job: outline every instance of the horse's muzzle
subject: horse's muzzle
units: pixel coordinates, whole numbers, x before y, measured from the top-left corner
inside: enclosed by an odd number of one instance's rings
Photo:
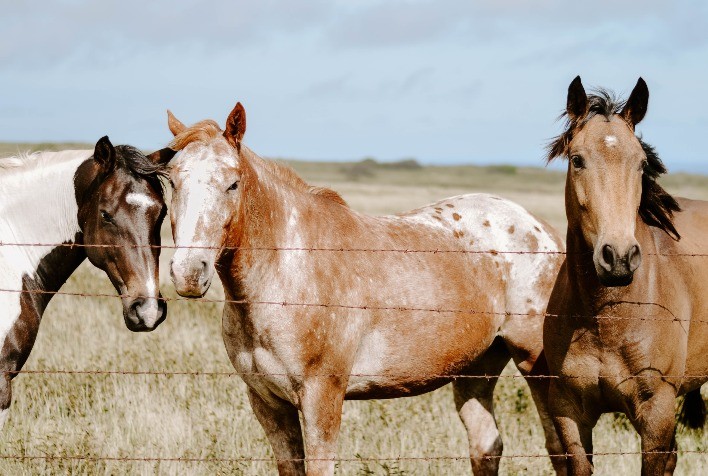
[[[197,298],[203,297],[209,289],[213,275],[213,269],[206,260],[189,260],[177,262],[173,259],[170,265],[170,274],[176,290],[179,295],[184,297]]]
[[[609,287],[626,286],[632,283],[634,273],[639,267],[642,261],[641,250],[637,244],[633,244],[623,253],[619,253],[616,247],[610,244],[604,244],[595,254],[594,258],[595,266],[598,278],[602,285]]]
[[[124,307],[124,320],[128,329],[134,332],[147,332],[156,329],[165,319],[167,315],[167,307],[160,294],[160,299],[154,298],[137,298],[130,302],[127,307]]]

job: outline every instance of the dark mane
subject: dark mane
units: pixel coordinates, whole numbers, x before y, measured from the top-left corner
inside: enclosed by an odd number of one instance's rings
[[[680,236],[673,224],[673,213],[682,211],[676,200],[657,183],[658,177],[668,171],[653,147],[639,138],[638,139],[646,155],[647,160],[642,177],[642,193],[639,210],[640,215],[644,223],[661,229],[678,242]]]
[[[163,165],[154,163],[147,158],[144,154],[134,147],[127,145],[119,145],[115,147],[116,151],[116,163],[117,167],[122,168],[131,173],[134,177],[146,180],[164,199],[164,189],[160,177],[165,177],[167,174],[167,167]]]
[[[647,159],[642,178],[642,194],[638,213],[645,224],[659,228],[676,240],[680,240],[680,235],[673,224],[673,214],[682,210],[676,200],[660,186],[657,179],[668,171],[653,147],[637,137],[645,153]],[[596,115],[601,115],[607,118],[622,111],[625,101],[618,98],[613,92],[603,89],[598,89],[588,96],[588,111],[585,116],[572,120],[565,111],[558,119],[564,119],[565,125],[565,130],[548,144],[546,160],[547,164],[557,157],[567,157],[569,145],[573,138],[574,134]]]

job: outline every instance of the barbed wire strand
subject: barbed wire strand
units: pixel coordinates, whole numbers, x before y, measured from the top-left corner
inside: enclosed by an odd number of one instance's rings
[[[547,255],[567,255],[567,251],[537,250],[498,250],[492,249],[486,250],[448,249],[407,249],[385,248],[343,248],[309,247],[254,247],[232,246],[215,246],[193,245],[186,246],[168,245],[87,244],[83,243],[36,243],[0,242],[0,246],[23,247],[61,247],[102,248],[143,248],[166,249],[201,249],[263,251],[330,252],[361,252],[384,253],[420,253],[443,254],[447,253],[460,254],[487,254],[496,255],[500,254],[523,255],[527,254],[534,255],[540,254]],[[647,253],[647,255],[674,257],[708,257],[708,253]],[[577,254],[592,254],[592,252],[580,252]]]
[[[423,377],[435,379],[460,379],[464,378],[485,379],[509,378],[516,379],[590,379],[590,380],[619,378],[624,380],[657,378],[662,379],[708,379],[708,374],[687,374],[683,375],[661,374],[639,375],[611,374],[581,375],[563,375],[565,376],[535,374],[531,375],[513,374],[500,375],[488,374],[402,374],[388,373],[382,374],[360,373],[299,373],[216,371],[171,371],[149,370],[93,370],[41,369],[14,370],[0,371],[0,374],[16,375],[20,374],[37,375],[110,375],[133,376],[186,376],[197,377],[201,376],[210,377],[259,376],[306,377],[321,377],[325,378],[354,377],[418,378]]]
[[[88,248],[143,247],[173,249],[203,249],[268,251],[345,252],[391,252],[410,253],[505,254],[520,255],[529,254],[566,255],[561,251],[439,250],[396,249],[273,247],[238,247],[178,246],[88,244],[66,243],[49,244],[43,243],[10,243],[0,242],[0,246],[31,247],[81,247]],[[276,462],[275,458],[243,457],[217,457],[203,458],[181,457],[140,457],[73,455],[0,455],[1,460],[60,460],[132,462],[221,463],[256,462]],[[531,316],[539,314],[479,311],[470,309],[439,309],[398,306],[365,306],[319,303],[299,303],[197,298],[171,298],[159,297],[164,301],[186,301],[262,305],[298,306],[368,310],[419,311],[425,312]],[[36,369],[5,371],[4,374],[57,375],[138,375],[163,376],[298,376],[285,373],[243,372],[166,371],[93,370]],[[683,379],[708,378],[708,375],[605,375],[583,376],[527,375],[514,374],[508,375],[439,374],[426,377],[451,379],[464,378],[478,378],[482,379],[511,378],[577,379],[618,378],[626,379],[641,378]],[[292,459],[283,461],[320,461],[353,462],[470,460],[470,456],[386,457],[358,457],[352,458]],[[0,292],[12,292],[90,297],[139,298],[129,295],[77,293],[56,291],[0,289]],[[670,451],[598,452],[584,454],[587,456],[608,456],[658,454],[693,454],[704,455],[708,452],[696,450]],[[571,317],[585,317],[604,319],[648,320],[670,322],[684,321],[693,322],[708,322],[688,319],[611,316],[576,316]],[[546,454],[491,455],[478,459],[527,458],[549,458]],[[315,374],[324,377],[377,377],[383,375],[353,373],[349,374]],[[702,253],[654,253],[658,256],[707,257]],[[568,317],[563,315],[545,313],[545,317]],[[569,457],[574,455],[560,454],[552,457]],[[385,377],[406,377],[386,374]],[[654,303],[630,303],[650,305]]]
[[[660,451],[656,450],[644,451],[623,451],[568,454],[528,454],[488,455],[478,458],[473,458],[469,456],[450,455],[428,456],[409,456],[371,457],[367,456],[324,458],[293,458],[277,460],[273,457],[255,457],[251,456],[235,457],[208,457],[200,458],[196,457],[108,456],[74,455],[22,455],[0,454],[0,459],[33,460],[60,460],[130,462],[165,462],[188,463],[228,463],[251,462],[297,462],[320,461],[347,462],[409,461],[463,461],[473,459],[479,460],[510,459],[553,458],[563,458],[583,456],[601,457],[650,454],[674,454],[707,455],[708,451],[679,449],[671,451]]]
[[[176,301],[253,305],[279,306],[284,307],[304,307],[344,309],[349,310],[431,312],[445,314],[462,314],[527,317],[537,317],[541,315],[554,318],[581,318],[605,320],[657,321],[671,323],[675,322],[708,323],[708,320],[694,319],[682,319],[675,317],[649,317],[598,315],[541,313],[531,313],[492,311],[486,311],[474,309],[453,309],[397,306],[358,305],[323,303],[314,303],[236,299],[225,299],[174,297],[100,293],[87,293],[30,289],[16,289],[0,288],[0,292],[25,294],[58,295],[78,297],[107,298],[134,299],[154,299],[165,302]],[[619,304],[656,306],[666,310],[662,305],[655,303],[632,302],[626,301]]]

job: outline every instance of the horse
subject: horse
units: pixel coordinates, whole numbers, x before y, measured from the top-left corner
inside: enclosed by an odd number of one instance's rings
[[[107,136],[96,142],[95,150],[70,150],[58,152],[43,152],[0,159],[0,289],[0,373],[0,428],[4,426],[12,399],[12,380],[22,368],[32,350],[43,314],[51,299],[85,258],[106,273],[122,300],[124,322],[128,329],[135,332],[154,330],[166,318],[166,307],[158,288],[160,226],[167,213],[160,176],[164,172],[159,162],[167,157],[160,150],[148,157],[129,145],[113,146]]]
[[[222,334],[230,360],[247,385],[250,404],[272,447],[280,474],[333,474],[343,400],[405,397],[426,393],[452,381],[456,406],[468,433],[471,465],[475,474],[497,474],[502,445],[493,412],[492,393],[498,377],[511,357],[523,376],[541,372],[542,325],[546,303],[562,259],[563,241],[553,229],[517,204],[486,194],[462,195],[395,216],[373,217],[352,210],[334,189],[310,186],[287,166],[260,158],[242,143],[245,127],[245,110],[239,102],[230,114],[224,131],[215,121],[205,120],[188,128],[168,111],[168,126],[175,137],[168,147],[179,152],[168,166],[173,191],[170,212],[176,249],[171,265],[171,276],[179,295],[200,298],[209,289],[216,268],[227,296],[222,318]],[[545,409],[547,383],[531,378],[529,384],[542,418],[550,453],[559,453],[561,448]],[[466,373],[487,378],[460,378]]]
[[[708,373],[708,327],[704,321],[708,316],[708,270],[705,259],[708,248],[708,202],[671,197],[656,180],[667,171],[654,148],[637,136],[634,129],[647,113],[649,90],[641,77],[625,102],[603,88],[588,96],[577,76],[568,89],[565,130],[548,146],[548,162],[559,156],[569,158],[565,194],[567,220],[567,255],[552,292],[544,325],[544,349],[552,376],[549,404],[572,474],[584,475],[592,473],[592,430],[602,412],[624,412],[641,438],[642,475],[671,474],[676,464],[675,417],[675,397],[685,394],[683,412],[689,425],[702,428],[706,416],[699,390]]]

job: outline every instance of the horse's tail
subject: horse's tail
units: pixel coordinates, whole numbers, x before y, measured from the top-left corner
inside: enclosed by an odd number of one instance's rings
[[[701,429],[705,425],[706,419],[706,407],[701,395],[700,388],[687,392],[684,398],[683,404],[679,414],[679,421],[688,428],[697,429]]]

